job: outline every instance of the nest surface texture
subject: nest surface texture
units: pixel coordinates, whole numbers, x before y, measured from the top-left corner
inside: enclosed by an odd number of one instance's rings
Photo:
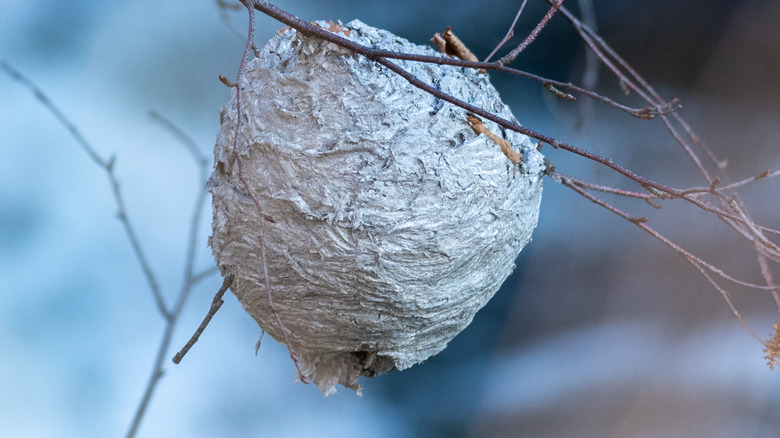
[[[264,249],[272,300],[304,375],[329,396],[338,384],[358,390],[358,376],[373,376],[410,367],[443,350],[449,341],[467,326],[513,270],[515,257],[530,240],[538,218],[544,162],[528,138],[484,121],[492,132],[507,139],[523,156],[522,166],[511,163],[491,139],[474,133],[466,121],[466,111],[427,94],[384,67],[330,43],[287,29],[276,35],[248,65],[241,87],[242,122],[238,134],[239,167],[232,154],[236,127],[236,91],[221,112],[221,128],[215,147],[215,166],[208,185],[213,197],[213,233],[209,241],[221,272],[236,276],[231,288],[245,309],[272,338],[284,343],[284,332],[271,310],[261,254]],[[393,61],[422,80],[447,93],[510,120],[515,119],[485,75],[469,69],[399,61]],[[415,45],[390,33],[355,21],[337,28],[341,35],[367,46],[411,53],[440,55],[429,48]],[[274,224],[260,217],[252,197],[256,200]],[[248,193],[239,179],[239,170],[252,192]]]

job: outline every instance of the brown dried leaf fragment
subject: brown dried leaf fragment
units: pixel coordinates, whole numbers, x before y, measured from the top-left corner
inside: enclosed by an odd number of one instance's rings
[[[325,23],[328,25],[327,30],[332,33],[342,33],[346,36],[350,36],[349,35],[352,30],[343,28],[340,23],[333,22],[332,20],[329,20]],[[327,29],[319,23],[315,22],[309,22],[321,28]]]
[[[441,53],[448,54],[447,43],[445,39],[439,33],[435,33],[431,41],[438,47]]]
[[[236,83],[233,82],[228,79],[223,75],[219,75],[219,78],[220,82],[221,82],[228,87],[233,88],[237,87]]]
[[[774,332],[771,338],[765,342],[765,347],[764,351],[766,354],[765,358],[770,369],[774,369],[780,359],[780,321],[774,323],[773,328]]]
[[[468,61],[479,62],[479,60],[457,36],[452,31],[449,25],[442,34],[435,33],[432,39],[442,53],[454,56],[460,59]],[[485,73],[485,69],[480,69],[479,73]]]
[[[442,37],[447,43],[448,54],[454,55],[461,59],[469,61],[478,61],[478,59],[466,46],[451,30],[451,27],[448,26],[442,36]]]
[[[342,27],[340,23],[335,23],[331,21],[327,21],[330,26],[328,29],[329,32],[334,33],[344,33],[344,35],[349,36],[350,30],[351,29],[346,29]]]
[[[473,131],[477,134],[484,134],[500,147],[505,156],[514,164],[522,164],[522,155],[513,149],[509,141],[494,134],[476,117],[470,115],[467,116],[467,120]]]

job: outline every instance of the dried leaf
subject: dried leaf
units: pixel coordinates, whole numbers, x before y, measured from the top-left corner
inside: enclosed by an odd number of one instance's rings
[[[499,146],[502,151],[513,164],[522,164],[522,155],[513,149],[510,142],[507,140],[498,136],[490,131],[479,119],[473,116],[468,115],[467,120],[473,131],[478,134],[484,134]]]

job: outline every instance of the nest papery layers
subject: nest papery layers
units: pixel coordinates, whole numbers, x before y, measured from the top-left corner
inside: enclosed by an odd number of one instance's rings
[[[538,217],[544,161],[528,138],[485,121],[489,129],[509,140],[523,155],[522,166],[512,164],[493,141],[470,130],[465,111],[423,92],[384,67],[330,43],[286,29],[275,36],[248,66],[241,85],[242,122],[238,134],[242,174],[252,193],[247,193],[238,179],[238,168],[232,156],[236,124],[236,94],[221,111],[221,128],[215,148],[215,166],[209,184],[214,206],[213,234],[209,241],[221,272],[236,276],[231,288],[245,309],[272,338],[285,343],[282,330],[270,308],[261,255],[261,239],[264,245],[274,306],[286,329],[290,348],[298,355],[303,373],[328,396],[338,383],[357,390],[358,376],[373,376],[414,365],[443,350],[449,341],[466,327],[512,271],[515,258],[530,239]],[[397,61],[407,71],[443,91],[507,119],[515,120],[484,74],[463,68]],[[435,56],[433,51],[357,21],[338,27],[346,37],[366,46]],[[276,224],[263,220],[250,196],[254,197]]]

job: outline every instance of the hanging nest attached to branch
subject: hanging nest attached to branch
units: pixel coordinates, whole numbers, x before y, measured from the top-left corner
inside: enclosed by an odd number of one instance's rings
[[[231,288],[245,309],[272,338],[287,344],[299,359],[302,373],[329,396],[338,384],[358,390],[358,376],[373,376],[410,367],[443,350],[489,300],[514,268],[514,261],[536,227],[542,188],[543,159],[528,138],[485,121],[487,128],[508,140],[523,157],[522,164],[513,164],[490,137],[475,134],[467,122],[467,113],[418,89],[384,67],[330,43],[285,29],[274,37],[247,66],[241,85],[241,123],[238,135],[239,167],[234,161],[233,143],[236,132],[236,91],[221,112],[221,128],[215,148],[215,166],[209,184],[214,206],[213,233],[209,241],[221,272],[236,276]],[[511,120],[515,120],[485,75],[469,69],[399,61],[403,68],[438,89]],[[434,51],[355,20],[336,29],[350,39],[369,46],[402,52],[435,55]],[[262,253],[265,248],[270,293],[266,288]],[[254,199],[274,222],[265,221],[258,212]],[[243,178],[251,192],[238,179]]]

